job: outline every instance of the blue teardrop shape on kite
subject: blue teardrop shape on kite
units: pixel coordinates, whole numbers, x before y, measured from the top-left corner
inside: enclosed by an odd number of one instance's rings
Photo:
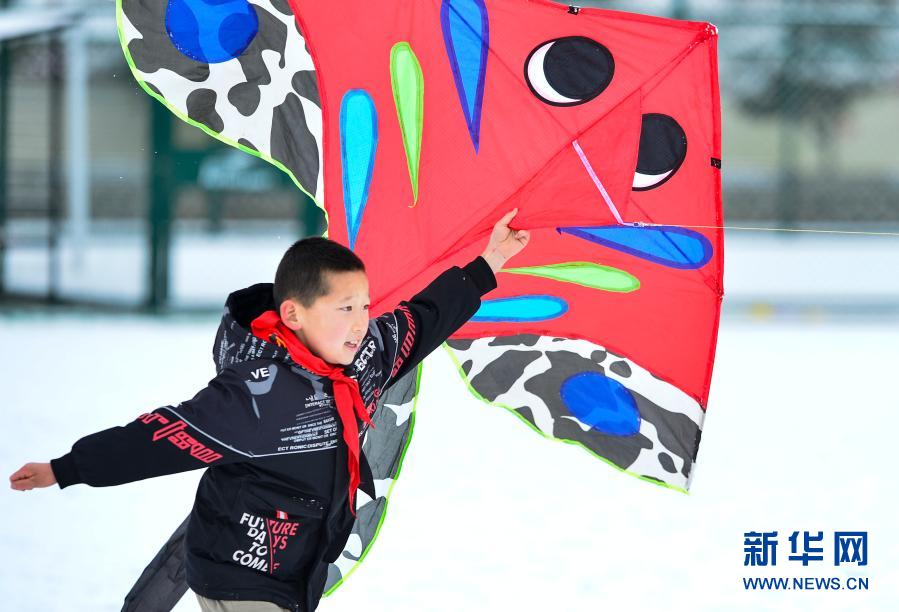
[[[258,33],[259,23],[255,9],[245,0],[169,0],[166,12],[165,25],[167,33],[175,48],[183,54],[197,61],[207,63],[218,63],[234,59],[243,53]]]
[[[347,229],[350,249],[354,247],[369,194],[372,178],[378,139],[377,112],[372,98],[366,91],[359,89],[348,90],[342,100],[340,114],[340,134],[343,190]]]
[[[489,26],[487,9],[483,0],[443,0],[440,15],[444,41],[460,101],[472,142],[477,153],[479,149],[479,136],[489,43]]]
[[[559,228],[559,231],[669,267],[683,269],[694,269],[704,266],[711,258],[713,251],[710,241],[703,235],[691,230],[675,226],[662,226],[640,227],[614,225],[593,227],[573,227]]]
[[[598,372],[581,372],[570,377],[561,384],[560,394],[563,401],[573,416],[583,423],[604,434],[616,436],[631,436],[639,431],[641,418],[634,398],[624,385]]]
[[[563,316],[568,310],[568,305],[566,301],[557,297],[545,295],[528,295],[508,298],[502,298],[483,301],[480,307],[471,320],[475,322],[531,322],[551,320]]]

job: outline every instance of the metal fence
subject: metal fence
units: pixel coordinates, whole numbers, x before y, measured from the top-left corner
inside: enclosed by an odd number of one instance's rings
[[[267,232],[273,228],[295,238],[322,232],[323,216],[280,170],[224,145],[178,120],[143,92],[132,77],[117,39],[114,7],[105,3],[61,12],[57,29],[21,27],[59,9],[30,7],[15,13],[0,45],[0,257],[0,296],[20,295],[61,300],[120,302],[115,287],[100,292],[67,289],[67,265],[73,257],[84,261],[87,247],[128,243],[133,263],[126,275],[139,278],[140,290],[126,292],[126,302],[161,306],[167,301],[169,246],[177,236]]]

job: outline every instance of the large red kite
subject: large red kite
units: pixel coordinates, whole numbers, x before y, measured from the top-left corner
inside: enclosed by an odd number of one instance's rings
[[[140,85],[177,115],[223,141],[278,165],[327,212],[329,236],[352,247],[367,263],[375,315],[409,297],[449,265],[472,259],[503,212],[519,207],[514,226],[533,230],[531,244],[498,279],[499,287],[448,344],[464,378],[478,397],[511,410],[544,436],[578,444],[621,470],[675,489],[687,489],[698,447],[714,357],[722,288],[721,152],[715,28],[710,25],[594,9],[578,9],[540,0],[342,0],[119,0],[120,35],[126,56]],[[357,531],[333,568],[330,586],[338,584],[370,545],[409,439],[414,383],[388,395],[365,445],[378,486],[377,499],[361,498]]]

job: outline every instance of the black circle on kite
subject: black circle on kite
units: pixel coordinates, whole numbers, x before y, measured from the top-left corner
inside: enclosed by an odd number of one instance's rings
[[[530,52],[525,62],[524,71],[526,81],[533,94],[545,103],[556,106],[572,106],[582,104],[596,97],[606,89],[611,81],[614,73],[614,60],[609,50],[604,46],[592,39],[580,36],[570,36],[551,40],[543,43]]]
[[[633,185],[633,191],[644,191],[658,187],[670,179],[678,170],[686,157],[687,139],[684,130],[672,117],[662,114],[643,114],[637,165]]]

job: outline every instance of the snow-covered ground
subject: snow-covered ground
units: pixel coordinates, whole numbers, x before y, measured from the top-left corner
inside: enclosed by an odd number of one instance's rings
[[[766,610],[895,610],[899,595],[899,545],[897,467],[899,322],[881,319],[876,323],[844,323],[831,319],[784,322],[724,318],[710,404],[691,495],[682,495],[621,474],[577,448],[543,440],[505,411],[481,404],[469,395],[442,349],[427,360],[414,437],[381,534],[361,568],[331,597],[323,601],[320,610],[448,611],[511,610],[751,611]],[[28,460],[46,460],[64,453],[79,436],[129,420],[149,408],[189,397],[213,375],[210,352],[215,320],[207,317],[151,318],[61,314],[46,316],[20,313],[0,316],[3,440],[0,465],[7,475]],[[146,563],[189,510],[198,472],[104,489],[76,488],[0,493],[0,609],[18,612],[115,610]],[[746,591],[741,578],[749,576],[777,577],[867,577],[867,591]],[[833,566],[833,532],[868,531],[868,566]],[[776,567],[744,568],[744,532],[779,531]],[[788,559],[792,531],[824,532],[824,559],[805,566]],[[186,596],[177,610],[197,610],[196,601]]]

